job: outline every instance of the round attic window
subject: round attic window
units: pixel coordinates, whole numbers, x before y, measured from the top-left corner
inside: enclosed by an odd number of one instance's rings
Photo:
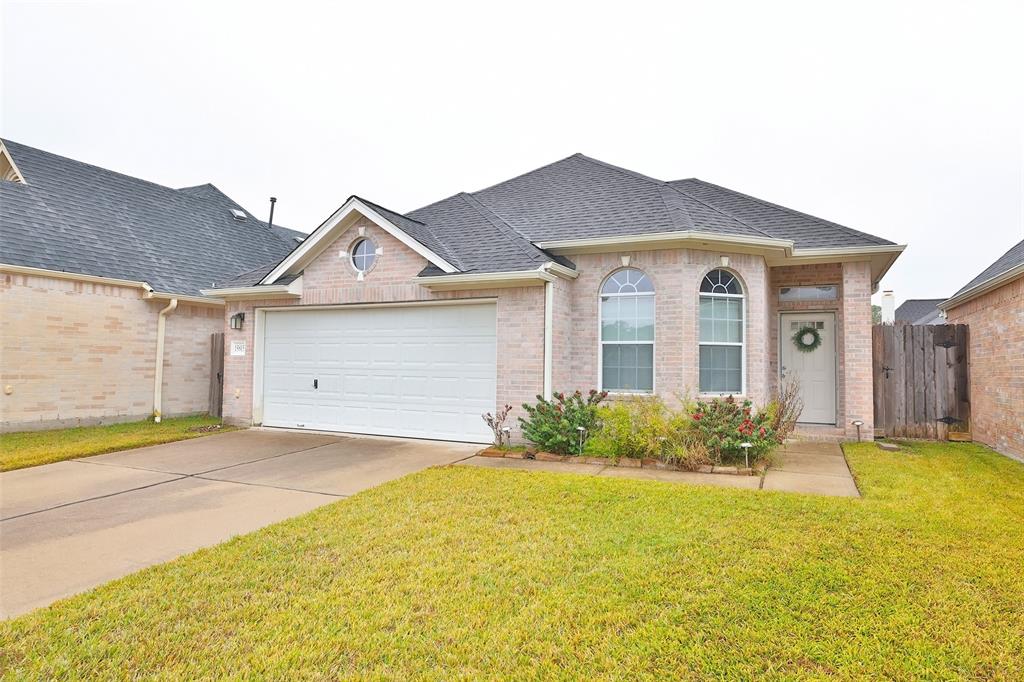
[[[376,252],[375,245],[368,239],[364,239],[357,240],[351,249],[351,258],[354,268],[359,272],[365,273],[371,269],[376,259]]]

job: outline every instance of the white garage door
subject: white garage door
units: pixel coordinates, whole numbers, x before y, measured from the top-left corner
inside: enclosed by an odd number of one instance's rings
[[[263,425],[272,426],[449,440],[488,442],[492,436],[480,416],[496,407],[496,309],[494,303],[478,304],[281,311],[268,311],[265,316]]]

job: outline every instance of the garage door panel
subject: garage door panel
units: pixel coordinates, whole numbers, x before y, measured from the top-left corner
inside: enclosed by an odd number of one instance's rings
[[[266,312],[264,335],[264,424],[391,435],[486,442],[491,437],[479,414],[494,410],[496,386],[496,319],[494,304],[375,308]],[[312,388],[316,378],[320,388]]]

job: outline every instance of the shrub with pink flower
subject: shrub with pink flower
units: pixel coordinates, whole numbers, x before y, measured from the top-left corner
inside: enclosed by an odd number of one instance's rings
[[[694,427],[702,434],[705,445],[719,460],[724,456],[742,456],[743,452],[742,443],[750,443],[750,456],[756,457],[766,453],[779,444],[771,427],[770,415],[765,412],[754,413],[751,401],[746,400],[739,404],[733,396],[704,401],[697,401],[690,415]]]

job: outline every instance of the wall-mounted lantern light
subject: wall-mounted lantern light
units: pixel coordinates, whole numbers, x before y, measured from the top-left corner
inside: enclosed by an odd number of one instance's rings
[[[242,329],[244,320],[245,318],[245,314],[240,312],[235,314],[230,317],[229,324],[230,328],[234,330],[238,330]]]

